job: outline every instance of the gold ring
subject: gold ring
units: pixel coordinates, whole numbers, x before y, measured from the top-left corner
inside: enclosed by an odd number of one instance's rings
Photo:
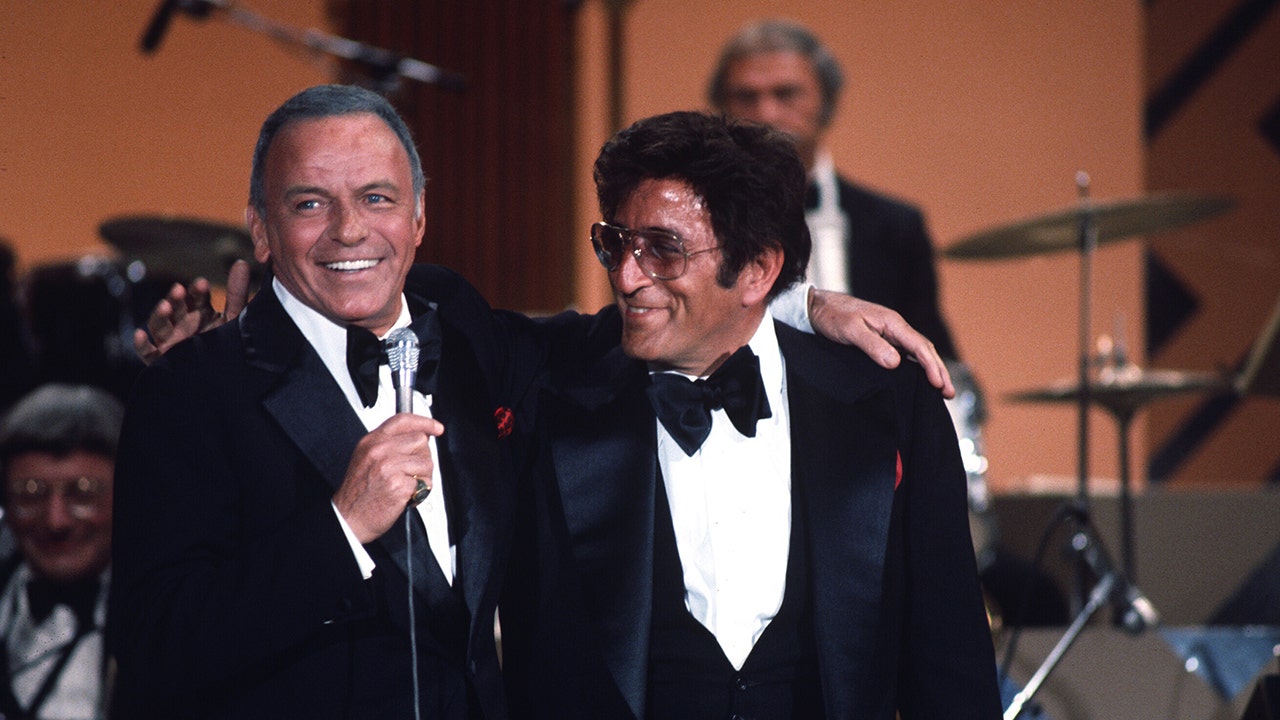
[[[411,476],[416,482],[416,486],[409,502],[409,506],[417,506],[427,498],[431,491],[431,487],[422,479],[415,475]]]

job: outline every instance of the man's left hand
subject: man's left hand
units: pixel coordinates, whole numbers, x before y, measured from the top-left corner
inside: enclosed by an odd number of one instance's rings
[[[847,295],[813,288],[809,298],[809,317],[815,332],[833,341],[857,346],[881,366],[892,369],[901,364],[901,350],[922,366],[930,383],[941,390],[944,398],[954,398],[955,392],[948,370],[932,342],[911,327],[900,314],[886,307]]]

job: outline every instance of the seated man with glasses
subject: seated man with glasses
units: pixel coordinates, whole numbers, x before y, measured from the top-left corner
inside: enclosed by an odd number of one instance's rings
[[[103,390],[86,386],[45,385],[16,404],[0,425],[0,474],[5,520],[15,537],[19,553],[0,569],[0,637],[4,647],[0,655],[0,717],[79,719],[105,716],[107,664],[102,647],[111,541],[114,462],[123,409],[119,401]]]

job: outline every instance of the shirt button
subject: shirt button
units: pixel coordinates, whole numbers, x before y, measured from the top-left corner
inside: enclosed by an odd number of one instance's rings
[[[738,690],[742,691],[746,691],[749,687],[749,686],[746,680],[739,676],[734,678],[734,685]],[[735,718],[740,718],[740,716],[735,715]]]

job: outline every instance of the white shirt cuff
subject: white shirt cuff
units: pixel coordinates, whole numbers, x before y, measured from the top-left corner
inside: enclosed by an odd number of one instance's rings
[[[808,313],[809,304],[808,300],[810,291],[815,287],[810,283],[795,283],[774,298],[769,307],[770,312],[775,319],[798,330],[812,334],[813,330]]]
[[[331,506],[341,526],[358,564],[363,578],[367,580],[371,577],[376,564],[374,560],[360,542],[335,504],[331,500]]]

